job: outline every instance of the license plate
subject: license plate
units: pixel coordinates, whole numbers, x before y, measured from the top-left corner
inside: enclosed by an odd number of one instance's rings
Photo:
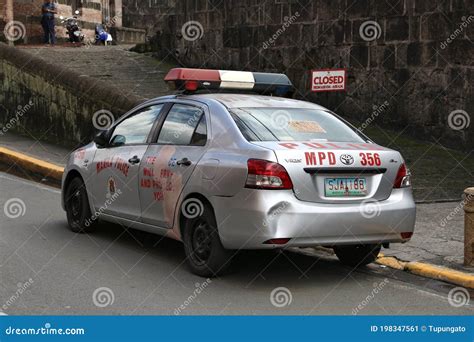
[[[366,196],[368,193],[367,183],[365,178],[325,178],[325,197],[339,197],[362,196]]]

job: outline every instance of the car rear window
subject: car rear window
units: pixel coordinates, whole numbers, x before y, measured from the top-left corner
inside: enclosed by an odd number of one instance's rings
[[[363,142],[366,140],[357,131],[329,112],[317,109],[277,108],[233,108],[231,113],[237,125],[244,136],[249,141],[304,141],[313,140],[347,142]]]

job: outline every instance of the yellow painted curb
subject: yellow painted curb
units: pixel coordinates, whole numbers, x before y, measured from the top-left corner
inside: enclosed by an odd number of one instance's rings
[[[417,262],[410,262],[406,264],[405,270],[411,273],[431,278],[448,282],[462,286],[466,288],[474,289],[474,274],[471,274],[443,267]]]
[[[392,268],[409,272],[420,276],[443,281],[462,286],[466,288],[474,289],[474,274],[460,271],[444,267],[418,262],[412,262],[402,261],[394,257],[387,257],[380,253],[376,261],[376,263]]]
[[[0,162],[11,164],[15,164],[19,167],[27,171],[35,173],[40,175],[57,181],[61,181],[64,170],[64,168],[60,166],[35,158],[29,156],[6,148],[0,147]]]
[[[376,263],[389,267],[400,270],[404,270],[405,269],[405,265],[406,263],[399,260],[393,257],[389,257],[381,256],[379,255],[376,261]]]

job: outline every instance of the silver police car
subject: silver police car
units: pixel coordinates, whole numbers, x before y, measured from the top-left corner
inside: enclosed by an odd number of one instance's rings
[[[414,232],[415,208],[410,181],[410,174],[400,153],[376,144],[348,123],[327,109],[316,104],[287,98],[293,88],[288,78],[281,74],[177,68],[170,71],[165,80],[172,88],[182,90],[176,95],[157,98],[140,105],[124,115],[108,129],[98,134],[92,143],[73,152],[69,158],[62,181],[62,201],[70,228],[75,232],[92,232],[98,220],[118,222],[127,227],[163,235],[183,242],[188,263],[192,272],[205,277],[214,276],[225,270],[236,250],[320,246],[332,247],[342,263],[356,267],[375,261],[382,245],[408,241]]]

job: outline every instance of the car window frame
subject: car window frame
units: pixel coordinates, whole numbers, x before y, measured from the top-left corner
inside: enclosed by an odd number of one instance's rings
[[[174,100],[167,103],[169,104],[167,110],[163,113],[162,118],[157,126],[149,144],[149,145],[164,146],[194,147],[199,147],[204,148],[208,146],[210,139],[210,117],[208,107],[200,103],[185,101],[178,101]],[[165,143],[158,143],[159,136],[166,120],[172,108],[176,104],[182,105],[186,105],[192,107],[200,109],[205,117],[206,123],[206,143],[203,145],[190,145],[192,144],[181,145]],[[199,121],[193,132],[194,134],[199,124]]]
[[[169,103],[164,101],[160,101],[158,102],[146,102],[135,108],[121,117],[114,124],[108,131],[108,143],[106,148],[115,148],[132,146],[136,146],[149,145],[155,129],[163,117],[167,115],[167,111],[169,110]],[[124,121],[138,114],[148,107],[158,106],[163,105],[149,132],[146,139],[144,143],[134,143],[115,146],[111,144],[112,140],[114,137],[114,133],[118,125],[119,125]]]

